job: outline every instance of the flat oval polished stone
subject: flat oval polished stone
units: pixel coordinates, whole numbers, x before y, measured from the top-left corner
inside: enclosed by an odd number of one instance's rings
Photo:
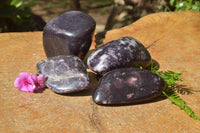
[[[43,44],[45,52],[47,57],[51,57],[59,55],[73,55],[77,56],[82,59],[84,58],[90,47],[92,42],[93,34],[95,29],[96,23],[92,17],[82,12],[78,11],[68,11],[52,19],[48,22],[44,28],[43,35]]]
[[[113,104],[132,103],[139,102],[148,100],[160,95],[160,94],[164,88],[165,84],[164,80],[159,76],[149,71],[143,70],[136,68],[122,68],[120,69],[116,69],[109,72],[105,74],[102,78],[93,94],[93,101],[98,104]]]
[[[41,61],[37,64],[37,70],[39,74],[42,74],[46,76],[47,78],[46,83],[45,83],[47,87],[51,89],[53,91],[60,94],[73,92],[78,91],[85,89],[86,89],[89,87],[90,83],[89,79],[88,74],[84,65],[81,60],[77,57],[72,55],[59,55],[61,56],[57,56],[45,59]]]
[[[145,47],[138,41],[135,39],[131,37],[124,37],[117,39],[107,43],[101,47],[99,48],[88,57],[87,62],[88,67],[92,70],[98,73],[108,72],[109,71],[118,68],[122,68],[122,67],[135,65],[148,66],[151,62],[151,57],[149,53]]]

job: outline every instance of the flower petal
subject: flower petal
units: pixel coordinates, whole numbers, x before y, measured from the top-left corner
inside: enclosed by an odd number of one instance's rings
[[[23,79],[27,79],[30,74],[26,72],[23,72],[19,74],[19,77]]]
[[[41,89],[46,87],[46,85],[44,84],[39,84],[39,87],[37,88]]]
[[[37,89],[35,84],[33,85],[29,85],[28,88],[29,92],[34,92],[35,89]]]
[[[28,86],[24,86],[19,89],[20,90],[25,92],[29,92],[29,90]]]
[[[28,78],[28,81],[29,79],[31,83],[32,81],[35,85],[38,81],[37,76],[34,74],[30,74]]]
[[[45,75],[41,75],[37,76],[37,78],[38,82],[43,83],[45,82]]]
[[[32,85],[29,85],[25,86],[25,85],[19,90],[26,92],[33,92],[34,90]]]
[[[16,80],[14,82],[14,86],[19,89],[20,89],[24,86],[23,85],[24,80],[20,77],[16,78]]]
[[[37,76],[39,87],[39,88],[43,88],[47,85],[44,84],[46,79],[45,76],[46,75],[41,75]]]
[[[35,74],[31,74],[31,76],[30,74],[28,78],[29,86],[29,91],[30,89],[32,93],[33,91],[38,89],[37,84],[38,84],[37,81],[37,76]]]

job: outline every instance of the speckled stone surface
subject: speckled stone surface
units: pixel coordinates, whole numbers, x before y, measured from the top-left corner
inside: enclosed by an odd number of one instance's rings
[[[87,53],[91,45],[96,23],[92,17],[82,12],[78,11],[68,11],[54,18],[48,22],[44,28],[43,35],[43,44],[45,52],[47,56],[47,57],[51,57],[59,55],[67,55],[72,54],[70,55],[75,55],[83,59]]]
[[[121,68],[123,67],[137,65],[148,66],[151,62],[151,57],[149,53],[145,47],[137,40],[131,37],[122,37],[107,43],[102,46],[95,51],[88,57],[87,64],[90,69],[98,73],[108,72],[109,71],[117,68]]]
[[[3,133],[25,133],[29,132],[38,133],[56,132],[57,133],[70,132],[74,133],[78,132],[83,133],[115,133],[119,132],[142,133],[199,133],[200,129],[200,122],[192,119],[182,110],[167,99],[163,99],[159,97],[147,103],[124,106],[100,106],[94,103],[91,96],[94,89],[89,89],[69,95],[59,95],[52,92],[49,88],[37,93],[27,93],[17,90],[14,86],[14,81],[18,76],[20,72],[37,73],[36,64],[41,60],[46,58],[42,45],[42,32],[26,32],[24,33],[1,33],[0,36],[0,98],[0,131]],[[147,47],[151,45],[148,49],[151,55],[160,65],[160,70],[171,70],[176,72],[184,70],[186,71],[181,77],[184,81],[178,85],[182,85],[182,91],[189,90],[190,93],[178,94],[196,114],[200,117],[200,75],[199,71],[200,65],[200,37],[200,12],[177,12],[175,13],[158,13],[147,16],[139,20],[132,25],[124,28],[108,32],[106,39],[107,42],[128,34],[139,40]],[[92,88],[96,88],[95,74],[88,70],[91,81]]]
[[[76,56],[70,55],[61,55],[53,57],[52,57],[45,59],[41,61],[37,64],[37,70],[39,74],[45,75],[47,79],[45,83],[48,88],[57,93],[63,94],[73,92],[82,90],[87,89],[90,85],[90,81],[85,66],[81,60]]]
[[[146,101],[156,97],[157,96],[161,94],[161,92],[164,88],[165,84],[163,79],[159,76],[151,72],[135,68],[122,68],[120,69],[116,69],[109,72],[104,75],[101,80],[97,86],[96,90],[94,91],[93,98],[94,102],[98,104],[106,104],[104,105],[113,104],[134,103],[139,102]]]

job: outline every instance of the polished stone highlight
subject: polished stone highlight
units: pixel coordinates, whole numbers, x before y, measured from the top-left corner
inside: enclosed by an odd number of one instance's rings
[[[117,39],[107,43],[101,47],[99,48],[88,57],[87,64],[90,69],[98,73],[102,73],[107,72],[114,69],[119,68],[136,65],[143,66],[148,66],[151,62],[151,57],[149,53],[145,47],[137,40],[131,37],[124,37]]]
[[[37,64],[37,70],[39,74],[42,74],[46,76],[47,78],[46,82],[45,83],[48,88],[57,93],[63,94],[82,90],[84,89],[88,89],[88,88],[90,84],[89,77],[85,67],[81,60],[77,57],[72,55],[61,55],[59,56],[53,57],[45,59],[41,61]]]
[[[143,70],[136,68],[122,68],[120,69],[116,69],[109,72],[105,74],[102,78],[93,94],[93,101],[98,104],[108,105],[111,104],[115,104],[134,103],[144,101],[151,99],[157,96],[161,93],[164,88],[165,84],[164,80],[159,76],[149,71]]]
[[[47,57],[51,57],[59,55],[73,55],[77,56],[82,59],[84,58],[88,51],[91,45],[94,31],[95,29],[96,23],[92,17],[80,11],[68,11],[54,18],[48,22],[44,28],[43,35],[43,44],[45,52]]]

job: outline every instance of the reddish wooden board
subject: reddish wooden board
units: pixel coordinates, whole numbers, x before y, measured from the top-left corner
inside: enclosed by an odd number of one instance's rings
[[[92,85],[91,89],[84,91],[68,95],[58,95],[47,89],[40,93],[28,93],[17,90],[14,86],[14,81],[20,72],[36,73],[36,64],[41,60],[46,58],[42,44],[42,32],[25,32],[23,33],[0,33],[0,92],[0,131],[4,133],[17,132],[82,132],[106,132],[123,132],[140,133],[163,132],[161,133],[181,132],[196,133],[200,131],[200,122],[191,118],[182,110],[167,99],[157,98],[149,102],[141,104],[136,104],[125,106],[102,106],[96,105],[91,99],[92,91],[95,87],[97,83],[94,73],[89,73],[92,80]],[[149,50],[152,56],[160,65],[160,70],[186,71],[182,77],[185,81],[181,84],[185,87],[189,89],[192,94],[179,96],[192,108],[196,115],[200,116],[200,84],[199,80],[200,76],[200,13],[196,12],[179,12],[177,13],[159,13],[146,16],[137,21],[131,25],[120,29],[109,31],[106,36],[105,42],[124,36],[131,36],[141,41]]]

